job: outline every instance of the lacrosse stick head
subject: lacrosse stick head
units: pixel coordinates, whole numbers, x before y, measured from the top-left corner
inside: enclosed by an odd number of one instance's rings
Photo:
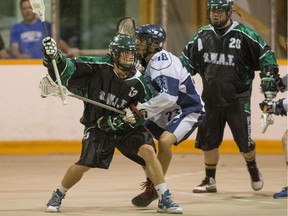
[[[45,6],[43,0],[29,0],[32,8],[33,12],[38,15],[38,16],[41,20],[43,23],[45,20]]]
[[[133,18],[131,17],[126,17],[122,18],[122,19],[118,21],[116,31],[117,29],[117,34],[122,34],[127,35],[129,36],[135,40],[135,31],[136,27],[135,26],[135,22]]]
[[[269,125],[272,125],[274,122],[274,118],[273,114],[263,113],[261,115],[261,132],[264,133],[265,133]]]
[[[61,93],[58,85],[52,80],[50,76],[46,75],[48,76],[43,77],[40,82],[39,85],[39,89],[41,97],[46,98],[44,97],[50,96],[61,97]],[[61,86],[63,90],[64,95],[68,95],[68,91],[66,87],[62,86]]]

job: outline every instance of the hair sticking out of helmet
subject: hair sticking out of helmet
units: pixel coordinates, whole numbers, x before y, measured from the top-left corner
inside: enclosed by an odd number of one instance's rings
[[[145,24],[147,25],[143,25],[136,28],[136,38],[138,38],[142,40],[146,40],[147,42],[147,54],[161,51],[166,40],[166,33],[164,29],[160,26],[152,24]],[[153,48],[153,49],[150,48],[154,47]]]
[[[222,28],[227,22],[230,18],[233,11],[233,0],[208,0],[207,3],[207,10],[208,18],[210,22],[214,27],[218,28]],[[226,16],[225,18],[221,17],[220,17],[219,13],[222,11],[225,12]],[[218,15],[217,17],[214,13],[218,13]],[[214,16],[212,15],[213,13],[214,15]],[[216,18],[214,17],[216,16]]]
[[[113,63],[114,63],[123,71],[133,73],[135,72],[135,66],[137,61],[136,56],[136,47],[135,42],[130,36],[122,34],[117,34],[119,35],[114,36],[109,45],[109,50],[112,57]]]

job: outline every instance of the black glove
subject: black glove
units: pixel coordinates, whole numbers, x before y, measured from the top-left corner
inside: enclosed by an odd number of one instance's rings
[[[267,112],[268,114],[272,114],[284,116],[287,116],[287,112],[284,108],[283,103],[284,97],[283,99],[279,99],[277,102],[268,100],[265,99],[263,102],[259,103],[260,108],[263,112]],[[265,110],[266,109],[268,110]]]
[[[272,100],[272,99],[276,97],[278,91],[276,82],[275,78],[269,77],[264,77],[262,78],[261,79],[260,89],[263,94],[264,94],[265,98]]]
[[[275,78],[276,85],[278,90],[281,92],[287,91],[286,90],[286,86],[283,81],[282,78],[279,77],[279,74],[277,74],[277,76]]]
[[[97,121],[98,128],[106,132],[110,132],[112,131],[114,132],[119,130],[123,130],[124,126],[124,121],[120,115],[116,116],[112,116],[104,117],[105,116],[100,117]]]

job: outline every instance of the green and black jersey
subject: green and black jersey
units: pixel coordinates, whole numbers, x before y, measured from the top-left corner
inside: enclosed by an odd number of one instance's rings
[[[203,88],[202,97],[205,103],[221,107],[232,104],[242,97],[251,97],[252,83],[255,75],[255,71],[261,70],[265,67],[272,65],[278,66],[274,54],[270,48],[254,30],[240,23],[233,21],[232,25],[222,34],[217,33],[211,25],[208,25],[201,28],[194,34],[189,42],[184,49],[181,58],[182,63],[192,75],[199,73],[203,82]]]
[[[81,57],[74,59],[64,58],[60,52],[57,60],[58,64],[57,64],[62,84],[68,88],[68,90],[76,94],[90,99],[116,108],[121,110],[129,106],[129,104],[138,102],[145,102],[146,93],[144,84],[140,78],[141,73],[135,70],[135,73],[132,77],[125,79],[120,78],[114,71],[112,62],[110,56],[102,57]],[[106,109],[84,102],[85,106],[83,115],[80,121],[87,127],[95,125],[98,119],[103,116],[116,115],[116,113]],[[55,80],[55,77],[53,67],[49,65],[48,70],[51,77]]]

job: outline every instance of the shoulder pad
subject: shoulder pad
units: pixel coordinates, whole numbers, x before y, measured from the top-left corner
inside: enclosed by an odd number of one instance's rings
[[[104,64],[102,63],[112,64],[112,60],[110,56],[108,55],[106,56],[80,56],[76,58],[76,61],[81,62],[95,63],[102,64],[100,63]]]
[[[150,64],[152,69],[157,70],[161,70],[167,68],[172,64],[172,60],[171,55],[170,53],[164,50],[161,51],[156,53],[155,54],[150,60],[149,64]]]

